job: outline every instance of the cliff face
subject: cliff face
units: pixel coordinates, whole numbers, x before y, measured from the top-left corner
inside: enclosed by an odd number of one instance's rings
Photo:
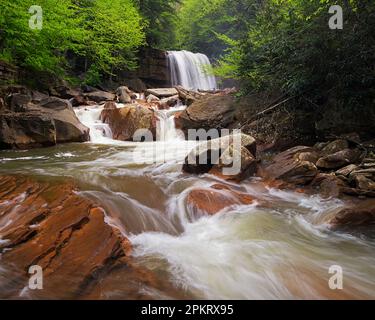
[[[3,61],[0,60],[0,84],[3,84],[12,83],[16,81],[18,77],[18,71],[15,67],[11,66]]]
[[[126,70],[119,72],[119,81],[127,83],[127,81],[134,81],[134,79],[138,79],[142,80],[144,84],[148,87],[170,87],[170,80],[168,64],[167,59],[167,54],[165,51],[149,48],[143,48],[140,53],[139,68],[135,71],[126,71]],[[133,85],[129,85],[130,87]]]

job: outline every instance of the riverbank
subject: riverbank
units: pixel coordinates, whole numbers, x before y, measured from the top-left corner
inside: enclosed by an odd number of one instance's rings
[[[334,154],[347,150],[362,150],[364,142],[352,143],[353,137],[309,147],[295,148],[284,153],[269,153],[262,143],[257,142],[257,172],[237,182],[211,172],[196,175],[182,171],[188,153],[197,145],[197,141],[187,141],[177,130],[180,115],[196,108],[193,103],[186,111],[184,106],[159,109],[160,102],[156,100],[148,102],[135,96],[135,101],[128,104],[86,105],[74,109],[77,119],[88,128],[91,141],[25,150],[7,150],[0,152],[0,170],[3,192],[1,199],[1,284],[3,298],[142,299],[189,298],[206,299],[370,299],[373,295],[373,280],[374,249],[372,201],[369,194],[359,194],[355,197],[342,193],[324,194],[323,190],[336,191],[342,187],[341,182],[350,184],[350,175],[361,170],[371,154],[354,151],[356,158],[349,164],[345,155],[341,160]],[[102,113],[121,108],[127,113],[144,107],[156,117],[155,129],[161,138],[151,142],[138,143],[113,139],[114,131],[129,133],[129,122],[140,118],[127,116],[115,127],[101,120]],[[43,292],[25,290],[28,266],[36,261],[47,265],[46,286]],[[345,290],[333,291],[328,287],[329,269],[333,265],[340,265],[345,273]],[[336,168],[325,168],[320,165],[333,156]],[[70,216],[83,222],[76,228],[70,221]],[[217,93],[212,99],[227,99],[223,93]],[[69,277],[72,286],[58,285]],[[362,190],[353,177],[353,190]],[[62,232],[48,231],[52,226]],[[61,223],[51,223],[59,216]],[[110,240],[99,240],[108,234]],[[26,250],[29,256],[17,254]]]
[[[336,136],[320,141],[312,118],[297,122],[298,114],[288,113],[287,122],[278,106],[286,101],[263,95],[237,98],[235,89],[191,91],[181,87],[144,89],[141,93],[124,85],[110,92],[88,86],[55,88],[52,95],[35,91],[23,86],[6,86],[1,88],[0,167],[0,248],[1,254],[0,289],[1,298],[111,299],[370,299],[373,295],[374,229],[375,213],[373,168],[375,164],[374,143],[362,132]],[[42,292],[27,290],[28,268],[37,263],[44,271],[45,288]],[[328,284],[331,265],[340,265],[345,273],[345,290],[333,291]],[[223,174],[234,164],[236,158],[241,161],[235,173]],[[225,130],[239,130],[238,136],[225,136]],[[210,140],[204,147],[199,146],[205,140]],[[200,157],[209,161],[201,164]]]

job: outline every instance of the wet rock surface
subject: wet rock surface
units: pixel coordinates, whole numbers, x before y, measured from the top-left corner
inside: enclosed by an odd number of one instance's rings
[[[340,230],[354,230],[357,228],[375,228],[375,201],[372,199],[365,201],[361,202],[348,208],[345,208],[339,211],[329,222],[331,228]]]
[[[227,186],[220,184],[215,184],[209,188],[203,189],[195,189],[190,192],[187,197],[187,204],[194,216],[199,216],[203,214],[213,215],[217,213],[226,208],[237,205],[248,205],[253,203],[254,199],[250,196],[244,193],[239,192],[232,189]]]
[[[130,256],[132,247],[128,239],[115,227],[106,223],[106,212],[98,205],[80,195],[74,183],[70,181],[56,182],[37,181],[17,176],[0,176],[0,247],[2,272],[0,276],[0,298],[47,299],[109,299],[116,295],[121,299],[146,299],[151,297],[138,291],[140,287],[168,287],[167,283],[163,284],[147,269],[137,266]],[[30,276],[29,267],[39,265],[43,271],[43,290],[27,290]]]
[[[156,136],[156,119],[155,112],[149,108],[146,107],[139,104],[127,105],[126,107],[113,109],[109,104],[107,104],[101,115],[101,120],[105,123],[109,125],[112,131],[114,139],[124,141],[133,141],[134,135],[138,130],[144,130],[152,133],[154,140]]]
[[[11,266],[17,270],[17,277],[9,279],[9,283],[2,284],[5,288],[9,287],[8,295],[12,295],[13,291],[20,291],[24,288],[13,285],[17,282],[26,286],[27,273],[30,266],[39,265],[44,271],[44,290],[39,294],[48,296],[48,292],[58,291],[63,294],[63,298],[73,298],[82,294],[90,283],[112,265],[130,254],[131,246],[127,239],[121,235],[119,231],[105,223],[105,214],[103,209],[76,194],[75,186],[71,183],[56,184],[42,183],[36,183],[26,178],[2,176],[0,187],[1,209],[1,239],[2,265]],[[1,294],[6,295],[7,290],[2,290]]]
[[[199,174],[210,173],[222,176],[226,179],[240,181],[248,178],[256,172],[257,164],[256,158],[257,150],[256,142],[254,138],[250,136],[242,134],[233,134],[201,143],[189,153],[185,160],[183,167],[183,172],[194,174]],[[225,169],[230,170],[230,171],[223,170]]]
[[[7,103],[0,113],[0,148],[5,149],[15,148],[20,149],[51,146],[58,143],[75,142],[83,142],[89,140],[89,129],[82,124],[76,116],[69,101],[35,92],[24,93],[15,93],[7,96]]]
[[[213,128],[218,129],[226,128],[234,121],[234,110],[235,98],[231,95],[222,96],[218,95],[207,95],[196,101],[184,111],[181,114],[178,120],[179,126],[185,133],[189,129],[202,129],[209,130]]]
[[[298,185],[306,185],[313,181],[318,173],[318,170],[314,163],[305,159],[310,158],[315,159],[315,150],[312,148],[304,146],[299,146],[276,155],[272,160],[271,164],[264,166],[264,174],[267,179],[275,180],[279,180],[289,184]],[[308,153],[310,157],[306,157]]]
[[[112,93],[104,91],[99,90],[83,94],[87,99],[93,101],[97,103],[102,103],[108,101],[113,101],[116,99],[116,95]]]

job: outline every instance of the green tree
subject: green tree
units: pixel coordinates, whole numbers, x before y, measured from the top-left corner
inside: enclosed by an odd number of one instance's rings
[[[286,94],[307,96],[309,100],[316,104],[333,95],[345,104],[366,104],[373,94],[375,81],[373,65],[375,61],[375,40],[374,36],[375,24],[375,2],[367,0],[335,1],[323,0],[319,1],[303,0],[266,0],[260,3],[253,0],[247,0],[249,5],[253,5],[256,15],[255,19],[248,19],[252,23],[247,24],[247,31],[239,41],[233,44],[232,51],[223,61],[224,65],[231,66],[226,70],[232,72],[229,76],[235,76],[242,80],[247,90],[265,90],[282,89]],[[344,17],[344,30],[331,30],[327,24],[330,18],[329,9],[332,4],[339,4],[343,7]]]
[[[140,13],[144,19],[147,26],[146,29],[146,34],[147,44],[152,47],[162,49],[172,49],[176,41],[175,36],[176,20],[177,22],[176,10],[181,0],[135,0]]]
[[[83,37],[83,33],[77,26],[78,20],[75,14],[75,9],[70,0],[41,0],[37,3],[43,8],[43,28],[40,30],[29,28],[29,22],[31,15],[28,10],[36,2],[31,0],[3,0],[0,5],[2,14],[0,21],[1,38],[0,47],[0,58],[4,59],[19,66],[28,68],[34,71],[38,71],[49,72],[53,74],[60,74],[63,70],[65,63],[64,54],[69,49],[76,51],[80,51],[79,39]]]
[[[243,32],[245,31],[246,20],[243,15],[247,9],[244,0],[209,0],[205,1],[195,0],[184,0],[181,6],[178,14],[177,35],[177,43],[179,48],[204,53],[213,58],[218,58],[230,47],[232,47],[235,41],[241,38]]]
[[[139,47],[143,45],[145,38],[142,19],[132,1],[130,0],[113,0],[109,2],[105,0],[97,0],[93,2],[80,3],[81,9],[79,14],[82,18],[82,24],[85,31],[85,36],[84,40],[85,46],[84,52],[90,63],[89,76],[103,74],[107,74],[111,75],[116,68],[134,69],[137,65],[136,55]]]
[[[43,10],[43,26],[41,30],[34,30],[29,27],[29,20],[31,16],[28,9],[36,2],[31,0],[1,0],[0,9],[2,13],[0,20],[0,58],[6,60],[27,70],[36,73],[45,73],[58,77],[63,77],[69,74],[70,68],[67,57],[68,53],[86,58],[88,67],[88,77],[98,82],[101,76],[112,73],[115,68],[126,68],[131,69],[136,66],[136,55],[138,48],[144,44],[145,36],[143,29],[143,20],[132,0],[114,0],[110,2],[103,0],[90,1],[86,0],[41,0],[37,3]]]

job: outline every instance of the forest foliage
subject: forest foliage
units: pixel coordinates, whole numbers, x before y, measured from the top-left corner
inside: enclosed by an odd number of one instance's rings
[[[110,76],[115,69],[136,69],[139,48],[146,46],[162,49],[181,49],[205,53],[214,61],[216,74],[224,78],[239,79],[246,93],[261,90],[278,90],[290,95],[307,95],[313,104],[332,94],[355,103],[359,99],[369,99],[374,90],[375,40],[375,2],[371,0],[111,0],[38,0],[38,4],[43,8],[43,30],[31,30],[28,25],[30,14],[27,9],[34,4],[35,0],[1,0],[0,5],[0,59],[37,73],[48,73],[57,77],[68,76],[71,68],[71,57],[84,62],[84,81],[90,83],[100,82],[103,76]],[[344,16],[344,30],[331,30],[328,26],[330,5],[342,5]]]
[[[157,47],[161,47],[170,42],[171,37],[166,28],[173,26],[174,13],[176,0],[38,0],[37,4],[43,9],[43,20],[42,30],[29,28],[29,21],[32,16],[28,9],[35,4],[35,0],[1,0],[0,5],[0,59],[21,67],[35,73],[46,73],[56,77],[68,77],[71,67],[69,58],[73,56],[76,60],[83,59],[85,67],[85,81],[89,83],[99,82],[102,76],[111,75],[114,69],[124,69],[133,70],[137,65],[137,55],[140,47],[150,45]]]
[[[371,0],[211,0],[204,1],[193,0],[185,0],[184,5],[180,12],[182,25],[177,29],[182,46],[188,49],[204,52],[216,58],[216,74],[222,77],[239,79],[243,86],[244,92],[275,90],[281,91],[288,95],[306,96],[313,105],[330,96],[349,104],[373,103],[375,95],[375,2]],[[332,5],[340,5],[343,10],[343,29],[330,30],[328,22],[333,15],[328,11]],[[216,50],[216,56],[211,52]]]

